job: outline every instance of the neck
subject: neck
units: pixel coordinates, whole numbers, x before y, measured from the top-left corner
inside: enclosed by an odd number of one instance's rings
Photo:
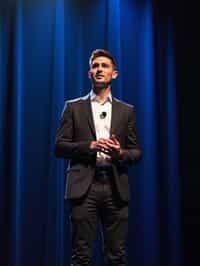
[[[105,88],[99,88],[93,87],[93,91],[94,91],[96,95],[98,95],[100,100],[102,100],[106,99],[108,95],[109,95],[111,90],[110,86],[109,86]]]

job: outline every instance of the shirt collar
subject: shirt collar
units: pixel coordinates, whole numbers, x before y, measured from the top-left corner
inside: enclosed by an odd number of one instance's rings
[[[95,93],[92,89],[90,92],[90,97],[91,101],[95,101],[99,102],[99,96],[95,94]],[[105,100],[104,103],[107,102],[107,101],[112,103],[112,98],[111,91]]]

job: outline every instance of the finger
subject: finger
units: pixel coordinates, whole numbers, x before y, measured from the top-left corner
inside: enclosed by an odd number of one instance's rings
[[[99,144],[106,144],[107,140],[108,139],[102,138],[101,137],[98,141]]]
[[[110,145],[115,144],[111,141],[106,140],[108,139],[100,139],[98,142],[98,146],[102,148],[106,148],[104,149],[110,148]]]
[[[112,134],[111,139],[116,143],[114,144],[119,144],[119,142],[114,134]]]
[[[108,139],[104,142],[107,144],[115,144],[115,143],[112,139]]]
[[[99,138],[98,141],[107,141],[109,139],[105,138]]]
[[[108,148],[101,148],[99,151],[105,154],[110,155],[112,151],[112,149]]]
[[[120,148],[120,145],[116,144],[107,143],[107,146],[110,148],[115,149],[115,150]]]
[[[105,149],[106,151],[106,149],[110,149],[110,148],[107,144],[99,143],[98,147],[101,149]]]

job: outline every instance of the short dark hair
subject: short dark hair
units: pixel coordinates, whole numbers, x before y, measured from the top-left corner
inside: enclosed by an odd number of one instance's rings
[[[109,51],[107,51],[103,49],[98,49],[94,50],[91,54],[91,55],[89,59],[89,65],[91,66],[92,63],[95,58],[102,56],[109,58],[112,62],[114,68],[116,69],[116,62],[114,58]]]

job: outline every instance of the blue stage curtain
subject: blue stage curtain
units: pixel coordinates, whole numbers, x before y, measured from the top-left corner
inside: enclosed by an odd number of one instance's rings
[[[70,264],[70,233],[68,216],[69,210],[64,201],[65,169],[66,161],[55,159],[53,152],[56,132],[65,100],[84,95],[90,91],[90,83],[87,77],[88,59],[92,50],[98,48],[108,49],[116,58],[118,64],[119,78],[113,82],[112,91],[113,95],[134,105],[136,110],[138,133],[143,153],[143,159],[137,166],[130,168],[130,187],[131,193],[129,227],[127,246],[127,266],[181,266],[180,190],[180,181],[178,165],[177,112],[176,100],[175,45],[173,33],[173,21],[169,16],[161,17],[150,0],[100,0],[65,0],[12,0],[0,5],[0,211],[0,260],[3,266],[62,266]],[[103,265],[99,233],[94,248],[94,263],[98,266]]]

